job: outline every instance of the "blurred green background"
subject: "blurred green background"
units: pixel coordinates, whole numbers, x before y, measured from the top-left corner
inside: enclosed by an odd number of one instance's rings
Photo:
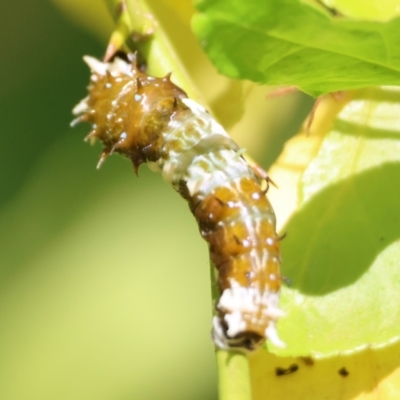
[[[83,399],[217,399],[213,343],[210,339],[211,301],[207,247],[200,237],[196,224],[183,200],[157,175],[142,166],[138,180],[129,161],[111,156],[98,172],[95,168],[101,149],[99,145],[91,147],[81,142],[89,127],[69,128],[72,107],[84,96],[89,73],[82,61],[83,54],[102,55],[111,24],[102,28],[103,41],[76,25],[48,1],[38,0],[0,1],[1,29],[1,89],[0,252],[0,399],[10,400]],[[291,110],[297,112],[290,126],[285,122],[273,133],[281,135],[280,142],[268,153],[268,139],[254,145],[260,154],[270,154],[260,161],[266,166],[277,156],[285,138],[295,131],[311,103],[305,102],[298,108],[300,97],[289,100]],[[278,100],[280,113],[283,102],[287,100]],[[266,114],[261,101],[261,114]]]

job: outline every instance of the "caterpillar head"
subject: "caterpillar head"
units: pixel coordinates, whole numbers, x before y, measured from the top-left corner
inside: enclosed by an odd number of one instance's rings
[[[83,120],[92,124],[92,130],[85,139],[91,141],[96,138],[103,143],[104,149],[98,165],[98,168],[107,156],[115,152],[121,153],[132,160],[137,171],[140,164],[147,161],[156,161],[160,156],[160,150],[163,129],[170,121],[174,114],[187,108],[181,101],[187,95],[170,81],[170,74],[163,78],[155,78],[147,75],[137,68],[135,55],[129,54],[123,58],[119,55],[109,62],[103,62],[89,56],[85,56],[84,60],[91,70],[91,76],[88,88],[89,95],[73,108],[73,113],[79,116],[71,123],[72,127]]]

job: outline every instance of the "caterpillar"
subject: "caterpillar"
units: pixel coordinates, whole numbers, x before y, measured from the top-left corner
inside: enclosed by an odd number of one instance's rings
[[[132,160],[136,173],[140,165],[146,162],[152,170],[161,171],[163,178],[188,202],[190,209],[198,223],[201,235],[208,243],[211,259],[218,272],[218,284],[220,296],[215,306],[215,314],[212,321],[212,337],[217,348],[236,351],[249,352],[261,347],[267,339],[277,346],[284,346],[276,332],[276,322],[284,313],[278,308],[279,294],[281,284],[279,240],[276,232],[274,212],[261,186],[261,180],[242,156],[240,148],[202,106],[187,97],[184,91],[171,82],[170,75],[160,78],[148,76],[137,67],[135,55],[118,55],[107,63],[85,55],[84,60],[91,70],[89,93],[72,111],[77,117],[70,125],[85,121],[92,124],[92,130],[85,140],[99,139],[105,145],[98,166],[112,153],[119,153]]]

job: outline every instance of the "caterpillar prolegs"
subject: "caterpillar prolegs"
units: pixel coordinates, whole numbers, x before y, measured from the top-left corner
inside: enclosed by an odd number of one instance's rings
[[[211,259],[218,272],[218,282],[220,297],[215,307],[212,336],[216,346],[222,349],[242,351],[251,351],[257,349],[267,340],[279,346],[284,346],[276,331],[276,321],[284,313],[278,308],[279,292],[281,283],[279,241],[275,228],[275,214],[260,185],[260,180],[242,156],[238,146],[204,108],[186,96],[184,92],[170,81],[170,77],[156,78],[147,75],[138,69],[133,54],[126,60],[118,56],[106,64],[89,56],[84,57],[92,72],[88,96],[74,108],[73,113],[79,115],[72,124],[82,121],[91,122],[93,129],[86,138],[97,138],[103,143],[104,149],[100,163],[110,154],[117,152],[131,159],[136,169],[146,161],[151,169],[160,171],[165,180],[188,201],[190,208],[198,223],[202,237],[208,242]]]

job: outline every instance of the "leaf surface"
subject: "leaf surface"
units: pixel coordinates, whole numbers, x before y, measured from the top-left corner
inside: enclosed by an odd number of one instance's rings
[[[330,92],[360,88],[375,85],[400,85],[400,17],[387,22],[378,22],[346,19],[333,15],[330,10],[316,3],[304,3],[297,0],[253,0],[249,1],[235,0],[199,0],[196,5],[199,12],[193,19],[193,28],[205,50],[220,72],[230,77],[238,79],[248,79],[265,84],[272,85],[295,86],[306,92],[315,96]]]
[[[280,185],[286,185],[285,171],[296,171],[293,165],[301,163],[309,148],[309,156],[298,172],[297,193],[291,192],[293,214],[288,216],[283,230],[288,234],[282,244],[283,260],[283,272],[293,283],[283,291],[282,306],[289,314],[279,321],[280,334],[288,346],[282,350],[275,349],[279,355],[313,355],[317,357],[326,357],[339,352],[351,352],[367,346],[382,346],[398,339],[400,335],[400,281],[397,261],[400,256],[400,210],[397,189],[400,185],[400,92],[394,88],[374,88],[346,94],[341,100],[325,99],[329,103],[341,102],[343,110],[332,109],[331,114],[315,119],[310,134],[303,133],[287,143],[285,151],[271,172],[272,178]],[[283,198],[288,195],[284,188],[271,194],[279,218],[281,204],[288,210]],[[331,126],[325,126],[330,118]]]

